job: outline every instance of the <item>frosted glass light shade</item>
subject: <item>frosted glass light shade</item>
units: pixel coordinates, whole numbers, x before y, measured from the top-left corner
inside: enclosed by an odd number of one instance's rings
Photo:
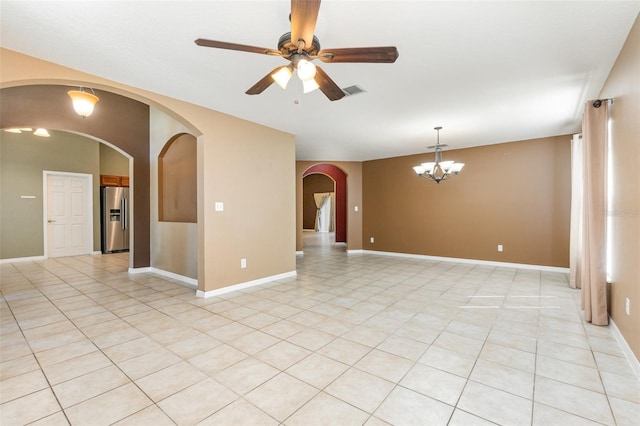
[[[274,80],[282,89],[286,89],[286,87],[292,75],[292,69],[288,66],[282,66],[278,71],[271,75]]]
[[[464,166],[466,164],[462,163],[455,163],[450,170],[450,173],[452,173],[456,174],[460,172]]]
[[[422,167],[424,168],[425,172],[430,173],[432,172],[434,168],[436,163],[434,162],[425,162],[427,163],[422,163],[421,166]]]
[[[314,78],[316,74],[316,69],[315,65],[304,59],[299,60],[297,67],[298,75],[301,81],[306,81]]]
[[[454,164],[454,161],[443,161],[439,163],[440,165],[440,166],[445,173],[448,173],[450,169]]]
[[[319,85],[312,79],[308,79],[310,80],[303,80],[303,93],[309,93],[319,88]]]
[[[420,165],[421,166],[414,166],[413,168],[417,175],[423,175],[426,171],[426,169]]]
[[[74,109],[77,114],[83,117],[89,117],[93,112],[95,104],[99,101],[98,97],[90,93],[80,90],[78,91],[69,91],[68,94],[71,97]]]

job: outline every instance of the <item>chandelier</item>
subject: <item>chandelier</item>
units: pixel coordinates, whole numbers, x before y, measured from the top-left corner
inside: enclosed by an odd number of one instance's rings
[[[434,128],[437,132],[437,141],[436,145],[427,147],[430,149],[435,149],[435,162],[426,162],[414,167],[413,168],[417,175],[431,180],[437,183],[447,179],[452,175],[456,175],[461,171],[465,164],[452,161],[442,161],[442,148],[447,146],[439,143],[439,131],[443,128],[440,126]]]

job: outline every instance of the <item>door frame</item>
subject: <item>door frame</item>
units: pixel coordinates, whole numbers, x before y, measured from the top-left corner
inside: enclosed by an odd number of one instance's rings
[[[45,260],[49,258],[48,247],[49,238],[48,231],[48,180],[49,176],[62,176],[82,178],[86,179],[87,183],[85,193],[87,216],[90,218],[86,224],[87,238],[86,254],[92,254],[94,245],[94,223],[93,200],[93,175],[91,174],[43,170],[43,195],[42,199],[43,211],[43,251]]]

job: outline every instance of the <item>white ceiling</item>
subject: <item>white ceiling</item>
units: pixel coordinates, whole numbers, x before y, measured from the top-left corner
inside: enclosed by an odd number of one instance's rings
[[[278,38],[289,29],[289,1],[19,1],[0,1],[0,43],[3,47],[119,82],[177,98],[295,134],[298,160],[344,160],[359,161],[425,152],[435,141],[434,126],[443,126],[440,140],[452,149],[579,132],[583,103],[598,96],[640,9],[640,1],[363,1],[325,0],[321,5],[315,32],[323,48],[397,45],[399,57],[395,64],[318,63],[341,88],[357,84],[367,92],[331,102],[319,91],[304,95],[296,77],[284,91],[274,84],[260,95],[250,96],[243,93],[276,66],[287,64],[282,58],[250,53],[197,47],[193,40],[203,38],[277,49]]]

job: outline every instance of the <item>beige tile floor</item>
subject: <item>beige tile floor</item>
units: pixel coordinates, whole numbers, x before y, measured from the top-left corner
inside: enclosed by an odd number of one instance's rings
[[[566,274],[361,254],[346,254],[343,247],[326,244],[328,236],[305,236],[305,256],[298,256],[297,277],[209,299],[196,298],[193,290],[154,274],[127,275],[128,255],[85,256],[1,265],[0,423],[4,426],[28,424],[227,425],[521,425],[640,425],[640,385],[609,329],[582,322],[578,292],[568,288]]]

